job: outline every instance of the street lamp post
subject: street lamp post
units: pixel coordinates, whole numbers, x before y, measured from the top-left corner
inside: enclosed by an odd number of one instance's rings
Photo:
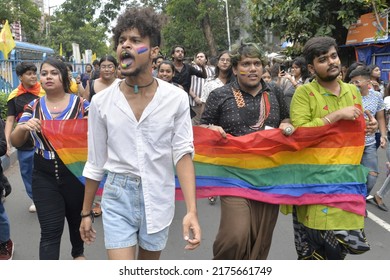
[[[50,31],[51,15],[51,10],[52,8],[56,8],[58,6],[56,5],[52,6],[49,6],[48,9],[48,19],[46,23],[46,35],[47,37],[50,35]]]
[[[230,34],[229,19],[228,4],[228,0],[223,0],[225,1],[226,13],[226,19],[227,29],[228,43],[229,51],[231,51],[231,43]]]

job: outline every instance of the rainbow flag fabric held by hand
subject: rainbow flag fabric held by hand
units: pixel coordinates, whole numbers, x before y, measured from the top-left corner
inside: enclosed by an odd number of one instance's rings
[[[365,123],[363,117],[355,121],[342,121],[326,126],[310,128],[298,128],[292,136],[284,136],[280,129],[265,130],[239,137],[227,136],[227,139],[222,138],[219,133],[205,128],[194,127],[194,141],[196,153],[194,159],[196,174],[197,198],[226,195],[243,197],[274,204],[291,204],[296,205],[321,204],[339,208],[362,215],[365,213],[366,178],[368,171],[360,163],[364,148]],[[87,120],[83,119],[62,121],[50,120],[42,121],[42,131],[56,150],[58,155],[70,170],[81,182],[86,183],[82,173],[87,157]],[[182,199],[182,193],[177,182],[177,199]],[[98,193],[102,192],[103,183],[101,184]]]
[[[59,157],[71,172],[85,185],[85,177],[81,176],[87,159],[88,147],[87,137],[88,125],[88,119],[72,119],[70,120],[42,120],[41,123],[42,132],[49,141],[52,146],[54,147]],[[103,188],[104,179],[100,184],[96,194],[101,196]]]
[[[334,124],[319,127],[303,128],[298,128],[292,136],[284,136],[280,129],[265,130],[238,137],[228,135],[226,139],[222,138],[218,132],[200,127],[194,127],[195,162],[197,197],[222,196],[238,196],[274,204],[291,204],[296,205],[321,204],[340,208],[344,210],[364,215],[367,170],[360,163],[364,148],[365,123],[362,117],[355,121],[340,121]],[[181,191],[177,190],[177,196],[182,196]]]

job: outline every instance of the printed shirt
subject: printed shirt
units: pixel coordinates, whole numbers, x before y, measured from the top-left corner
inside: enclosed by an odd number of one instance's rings
[[[265,121],[262,130],[267,126],[277,128],[283,119],[289,118],[288,109],[283,97],[283,94],[279,88],[273,87],[261,80],[262,86],[260,93],[254,96],[241,90],[242,95],[245,102],[245,113],[240,114],[240,110],[237,105],[232,88],[240,89],[239,85],[237,81],[214,90],[207,100],[204,112],[200,121],[201,124],[211,124],[220,126],[228,133],[234,136],[242,136],[256,131],[249,126],[254,124],[259,120],[260,112],[260,101],[262,97],[262,94],[268,93],[270,108],[269,116]]]
[[[153,98],[144,110],[139,120],[136,119],[133,112],[120,88],[120,83],[116,84],[105,89],[95,96],[91,105],[88,120],[88,159],[83,172],[83,176],[101,182],[105,171],[141,177],[145,207],[147,227],[148,234],[158,232],[170,225],[174,216],[175,200],[175,179],[174,166],[185,155],[194,153],[192,126],[187,93],[181,89],[157,78],[158,87]]]
[[[372,89],[369,89],[368,93],[366,96],[362,96],[362,101],[364,110],[369,110],[371,114],[375,117],[376,113],[385,109],[385,104],[382,98],[382,97],[381,93],[376,91]],[[372,145],[376,143],[375,134],[366,134],[365,139],[365,146],[368,146]],[[365,113],[365,118],[368,118]]]
[[[362,106],[362,100],[361,95],[357,90],[356,86],[338,81],[341,88],[340,95],[336,96],[325,89],[315,80],[308,84],[305,84],[297,88],[291,103],[291,118],[292,122],[295,127],[311,127],[325,125],[321,118],[332,112],[348,106],[358,105]],[[323,205],[306,205],[302,206],[296,206],[297,210],[298,221],[307,227],[319,230],[351,230],[364,228],[364,217],[359,215],[336,208]],[[281,207],[282,212],[286,213],[290,211],[289,207],[285,205]]]
[[[214,89],[224,86],[224,83],[218,78],[209,78],[211,79],[207,79],[204,85],[203,85],[201,97],[200,98],[203,103],[207,103],[206,102],[210,94]]]
[[[73,94],[70,94],[70,99],[68,105],[62,113],[55,118],[55,120],[59,120],[76,119],[82,118],[88,115],[89,106],[89,102],[86,100]],[[37,118],[41,120],[54,120],[51,115],[49,110],[46,105],[45,97],[40,97],[42,98],[36,99],[27,105],[23,114],[18,123],[24,123],[33,118]],[[31,134],[34,140],[35,146],[35,152],[41,155],[47,159],[55,159],[56,155],[54,149],[46,138],[41,132],[33,131]]]

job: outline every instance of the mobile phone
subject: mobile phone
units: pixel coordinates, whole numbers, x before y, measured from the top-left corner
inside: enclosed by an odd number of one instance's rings
[[[72,76],[73,78],[77,78],[79,74],[78,72],[72,72]]]
[[[286,66],[284,65],[280,65],[280,72],[286,72]]]

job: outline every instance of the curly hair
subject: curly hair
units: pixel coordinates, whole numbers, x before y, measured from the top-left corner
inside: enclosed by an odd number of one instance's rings
[[[161,16],[155,12],[152,8],[146,7],[148,8],[132,8],[127,10],[117,18],[117,24],[112,30],[113,34],[114,48],[114,52],[117,48],[119,43],[119,38],[124,31],[131,29],[137,29],[141,36],[142,37],[149,37],[150,41],[150,46],[153,47],[160,46],[161,42]]]

